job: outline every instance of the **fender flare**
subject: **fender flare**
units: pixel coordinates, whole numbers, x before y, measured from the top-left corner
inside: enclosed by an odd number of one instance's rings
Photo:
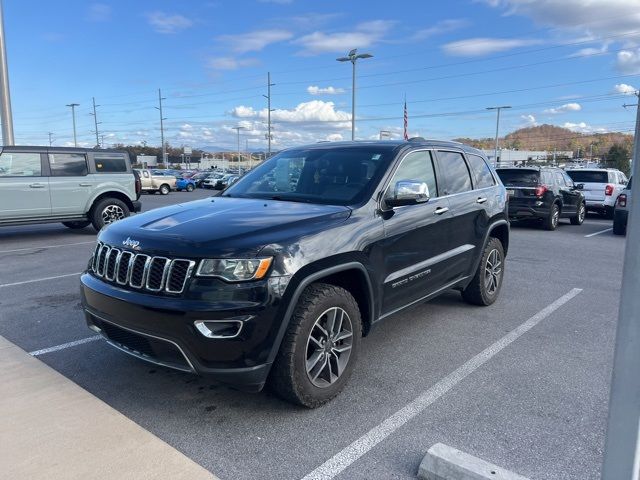
[[[300,297],[307,286],[316,281],[336,273],[343,271],[355,269],[360,270],[363,274],[367,284],[369,306],[371,317],[371,322],[373,325],[375,316],[373,288],[370,277],[366,268],[362,263],[353,261],[322,269],[311,274],[302,279],[289,300],[276,337],[271,348],[267,362],[268,364],[272,364],[280,348],[281,343],[288,328],[292,315]]]
[[[497,227],[502,225],[506,225],[509,230],[510,226],[509,222],[505,219],[499,219],[492,222],[487,229],[482,245],[480,252],[483,252],[491,236],[491,232]],[[473,264],[473,269],[471,270],[471,274],[468,281],[470,282],[474,275],[480,263],[483,254],[479,254]],[[506,250],[505,252],[505,258],[506,256]]]

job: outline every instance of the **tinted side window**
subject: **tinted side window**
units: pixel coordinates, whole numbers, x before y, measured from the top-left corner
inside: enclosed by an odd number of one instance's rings
[[[127,171],[127,163],[124,155],[94,155],[94,159],[95,167],[97,172],[116,173],[122,173]]]
[[[574,187],[574,183],[572,179],[564,172],[560,173],[562,174],[564,180],[564,184],[569,187]]]
[[[34,177],[41,176],[41,157],[39,153],[17,153],[5,152],[0,155],[0,177]]]
[[[496,184],[491,172],[488,166],[482,157],[472,154],[468,154],[467,156],[473,177],[475,190],[490,187]]]
[[[559,186],[564,186],[565,184],[564,179],[561,173],[560,172],[556,172],[555,174],[556,184]]]
[[[52,176],[84,176],[88,174],[87,167],[86,156],[83,154],[77,154],[49,154],[49,162]]]
[[[554,182],[552,174],[549,172],[543,171],[542,173],[541,171],[542,179],[542,184],[545,185],[549,186],[553,185]]]
[[[437,186],[431,152],[427,151],[418,151],[410,153],[405,157],[393,176],[385,194],[385,198],[389,198],[393,196],[397,182],[409,180],[423,182],[427,184],[429,191],[429,196],[433,198],[438,196],[437,190]]]
[[[438,151],[438,159],[441,173],[444,177],[445,191],[445,195],[460,193],[472,190],[472,185],[469,170],[462,154],[458,152]]]

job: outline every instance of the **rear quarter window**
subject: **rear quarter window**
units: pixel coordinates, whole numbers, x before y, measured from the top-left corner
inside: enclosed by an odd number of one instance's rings
[[[495,185],[495,181],[490,169],[483,158],[477,155],[471,154],[467,154],[467,158],[470,166],[473,180],[474,188],[479,189],[487,188]]]
[[[124,155],[112,155],[108,156],[98,155],[94,155],[94,161],[96,172],[101,173],[127,173],[127,161]]]
[[[496,171],[504,185],[513,186],[534,186],[539,184],[540,172],[536,170],[519,169],[500,169]]]
[[[571,170],[566,172],[572,179],[575,183],[609,183],[608,175],[608,171],[591,171]]]

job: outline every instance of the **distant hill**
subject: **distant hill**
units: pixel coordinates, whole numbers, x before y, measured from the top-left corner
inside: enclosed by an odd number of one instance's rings
[[[523,128],[510,133],[500,139],[500,145],[505,148],[524,150],[544,150],[551,151],[555,149],[559,151],[571,150],[575,152],[580,149],[582,156],[587,156],[590,152],[590,145],[593,145],[593,156],[607,153],[612,145],[621,144],[631,150],[633,142],[633,135],[618,132],[587,134],[578,133],[568,129],[552,125],[545,124],[537,126]],[[476,148],[487,149],[493,149],[495,142],[494,138],[473,139],[469,138],[457,138],[456,141],[470,145]]]
[[[199,148],[201,150],[208,153],[224,152],[235,151],[226,147],[214,146],[203,146]]]

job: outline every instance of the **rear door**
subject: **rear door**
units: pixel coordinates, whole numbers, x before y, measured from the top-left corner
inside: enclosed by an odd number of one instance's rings
[[[555,172],[556,178],[563,204],[562,212],[562,216],[575,215],[577,212],[578,205],[582,198],[580,191],[575,189],[573,180],[563,171],[559,170]]]
[[[34,217],[48,216],[51,212],[51,202],[49,188],[49,179],[46,174],[45,166],[42,153],[36,152],[13,152],[4,150],[0,156],[0,220],[6,220],[12,218],[20,219]]]
[[[437,157],[438,168],[445,195],[449,202],[451,217],[447,251],[447,255],[451,255],[448,278],[452,280],[468,275],[478,250],[484,239],[484,231],[481,226],[486,220],[486,215],[482,192],[474,190],[469,167],[462,152],[450,150],[437,150]]]
[[[609,173],[605,170],[592,170],[582,169],[580,170],[568,170],[567,173],[574,182],[578,184],[584,184],[583,193],[587,202],[605,202],[605,192],[606,186],[609,182]]]
[[[92,193],[95,181],[89,174],[86,154],[74,152],[64,153],[48,153],[50,173],[51,209],[53,215],[81,215],[85,213],[85,208]]]

